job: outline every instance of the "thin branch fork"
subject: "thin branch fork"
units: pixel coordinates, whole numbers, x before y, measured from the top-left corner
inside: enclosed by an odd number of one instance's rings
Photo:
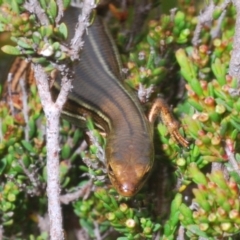
[[[50,224],[50,236],[52,240],[60,240],[64,239],[64,236],[62,226],[62,218],[60,201],[59,196],[60,191],[59,168],[59,141],[58,143],[59,135],[59,127],[61,108],[62,106],[53,103],[51,97],[48,80],[48,76],[45,72],[42,66],[37,64],[33,66],[39,94],[45,115],[47,119],[46,128],[47,126],[46,136],[47,134],[47,182],[48,208]]]
[[[72,51],[71,58],[73,61],[79,59],[79,53],[82,48],[84,43],[82,39],[83,39],[83,35],[85,31],[89,25],[90,20],[90,14],[92,10],[96,7],[95,0],[84,0],[82,6],[82,12],[79,16],[77,25],[75,30],[75,34],[72,40],[71,41],[71,49]]]
[[[211,1],[210,3],[206,8],[198,17],[198,23],[195,29],[194,34],[192,41],[192,43],[194,46],[198,46],[200,42],[199,42],[201,30],[203,25],[212,22],[213,18],[213,14],[215,10],[219,9],[220,11],[224,12],[227,7],[231,2],[235,0],[225,0],[222,4],[218,5],[215,6],[212,0]],[[212,34],[214,35],[215,34],[216,36],[216,33]],[[222,21],[220,18],[220,22]]]
[[[44,68],[39,64],[34,64],[33,67],[37,86],[44,112],[47,120],[46,123],[46,137],[47,141],[46,145],[47,149],[47,184],[48,208],[50,227],[50,240],[63,240],[64,238],[62,223],[63,222],[61,210],[60,195],[61,187],[60,189],[59,168],[59,153],[60,149],[59,142],[59,135],[60,117],[62,109],[67,99],[68,94],[71,89],[72,85],[73,74],[71,74],[71,69],[67,66],[57,66],[58,69],[62,69],[61,73],[62,79],[61,89],[56,102],[52,101],[49,84],[49,77],[44,70]],[[84,0],[82,12],[80,16],[75,36],[72,42],[71,47],[73,51],[72,59],[79,59],[79,54],[80,50],[83,46],[82,35],[83,37],[84,32],[89,24],[88,20],[91,12],[95,5],[94,0]],[[30,0],[25,5],[26,9],[35,14],[42,25],[48,24],[47,18],[38,1]],[[62,14],[62,1],[57,1],[59,9],[59,14],[57,17],[56,22],[57,24]]]
[[[29,0],[27,3],[27,0],[24,4],[25,9],[32,13],[36,14],[36,15],[38,18],[42,26],[43,25],[48,25],[49,23],[48,17],[47,16],[43,9],[41,7],[39,1],[35,0]]]

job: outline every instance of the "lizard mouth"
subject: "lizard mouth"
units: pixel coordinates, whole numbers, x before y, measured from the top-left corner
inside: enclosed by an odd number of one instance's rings
[[[138,191],[139,190],[138,186],[135,186],[137,185],[130,182],[127,182],[119,183],[110,173],[109,176],[111,182],[113,186],[120,195],[126,197],[131,197],[135,195]]]
[[[119,188],[119,192],[122,196],[127,197],[131,197],[135,195],[138,191],[139,190],[138,187],[137,188],[134,184],[128,183],[124,183],[120,185]]]

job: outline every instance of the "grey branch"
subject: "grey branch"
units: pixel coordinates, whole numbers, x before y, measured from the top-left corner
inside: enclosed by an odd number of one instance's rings
[[[79,53],[82,48],[84,43],[82,39],[85,32],[85,31],[89,25],[89,19],[91,11],[96,7],[95,1],[93,0],[84,0],[82,6],[82,12],[79,16],[77,25],[73,39],[71,41],[71,47],[72,51],[71,58],[73,61],[79,59]]]
[[[38,214],[37,213],[38,226],[41,233],[47,232],[48,234],[49,232],[49,219],[48,214],[45,214],[43,217]]]
[[[39,94],[45,115],[47,119],[46,123],[47,133],[46,131],[47,139],[47,185],[48,205],[48,209],[50,224],[50,240],[63,240],[64,236],[62,228],[62,217],[60,201],[59,193],[60,193],[59,167],[59,141],[58,143],[59,135],[59,126],[61,109],[52,102],[51,95],[49,87],[48,76],[41,65],[37,64],[33,66],[34,72]]]
[[[43,67],[36,63],[33,67],[36,81],[40,98],[47,121],[46,120],[47,156],[47,184],[48,206],[50,237],[51,240],[63,240],[64,236],[62,226],[62,217],[60,199],[60,195],[59,164],[59,133],[60,117],[63,106],[67,99],[68,94],[72,86],[73,75],[71,70],[68,65],[57,65],[56,67],[60,72],[62,77],[61,81],[61,89],[56,101],[55,103],[52,100],[49,83],[49,77],[45,72]],[[95,6],[94,0],[85,0],[83,3],[83,7],[82,12],[79,18],[78,26],[76,32],[75,37],[72,41],[73,56],[71,58],[75,60],[79,58],[79,52],[83,44],[82,37],[86,28],[89,24],[88,21],[91,11]],[[42,26],[49,23],[47,17],[41,8],[38,1],[30,0],[24,6],[32,13],[36,14]],[[58,16],[55,20],[57,24],[63,14],[63,8],[62,1],[58,0]]]
[[[150,85],[147,89],[141,82],[139,85],[138,93],[138,97],[140,101],[140,102],[144,103],[148,102],[149,99],[154,90],[154,86],[152,85]]]
[[[37,196],[38,192],[39,188],[38,190],[39,186],[40,188],[39,184],[40,186],[39,182],[34,176],[35,173],[33,172],[31,172],[26,168],[24,163],[22,159],[19,159],[19,163],[23,171],[28,178],[30,182],[31,182],[34,187],[34,192]]]
[[[225,0],[221,5],[217,6],[215,6],[212,0],[211,1],[210,3],[205,10],[198,18],[198,23],[194,32],[194,35],[192,40],[192,44],[195,46],[199,45],[200,41],[199,43],[200,36],[199,38],[202,28],[202,27],[204,24],[208,24],[212,22],[213,18],[213,14],[215,10],[219,9],[220,11],[224,12],[228,5],[230,4],[231,0]],[[219,22],[221,23],[222,20],[220,19]],[[222,17],[224,16],[219,17],[221,18]]]
[[[211,0],[211,2],[204,12],[198,17],[198,22],[194,32],[194,35],[192,40],[192,44],[195,46],[199,45],[199,41],[200,37],[199,37],[201,32],[202,26],[207,23],[212,21],[212,16],[214,9],[214,4]]]
[[[28,99],[27,91],[24,79],[21,78],[19,82],[22,92],[22,98],[23,110],[23,114],[25,122],[26,125],[24,129],[25,135],[25,140],[28,141],[29,141],[29,123],[28,110],[28,106],[27,97]]]
[[[222,14],[221,15],[218,20],[217,25],[212,31],[211,29],[211,35],[212,39],[214,39],[220,36],[221,32],[221,26],[224,19],[226,15],[226,10],[223,10]]]
[[[33,65],[34,72],[37,85],[39,91],[40,89],[41,91],[39,93],[42,104],[46,103],[50,103],[52,102],[49,85],[48,80],[48,76],[41,65],[37,64],[35,65]],[[44,108],[44,105],[43,106]]]
[[[26,1],[24,4],[25,9],[32,13],[36,14],[36,15],[38,18],[42,26],[43,25],[48,25],[49,23],[49,21],[47,15],[46,15],[44,10],[41,7],[39,1],[35,0],[28,0],[30,1]]]
[[[56,23],[58,24],[63,16],[64,12],[63,14],[64,10],[63,0],[62,2],[62,0],[56,0],[58,7],[58,14],[55,20]]]
[[[185,236],[184,238],[185,234],[185,228],[182,226],[180,226],[178,232],[177,240],[185,240]]]
[[[63,72],[62,70],[62,74],[64,73],[66,74],[62,75],[61,86],[61,90],[59,94],[55,103],[55,104],[59,109],[61,111],[67,99],[68,94],[72,87],[73,74],[71,74],[71,70],[69,66],[66,72]]]
[[[74,201],[80,198],[86,199],[89,195],[91,191],[92,184],[93,184],[91,180],[89,180],[89,182],[83,187],[74,192],[63,195],[60,196],[60,199],[61,203],[66,204],[66,205],[73,201]]]
[[[2,225],[0,225],[0,240],[1,240],[5,239],[3,237],[4,230]]]
[[[89,137],[90,140],[92,144],[96,146],[97,147],[97,151],[96,155],[99,160],[105,165],[106,161],[106,159],[105,152],[103,148],[99,142],[97,138],[94,134],[94,132],[90,130],[91,131],[88,131],[86,132]]]
[[[240,176],[240,172],[239,165],[235,158],[233,153],[229,148],[226,144],[225,151],[228,157],[230,163],[234,171]]]
[[[8,74],[7,83],[7,87],[9,99],[8,101],[11,113],[14,117],[15,114],[14,107],[12,98],[12,94],[11,85],[12,80],[13,76],[12,78],[12,73],[10,73]]]

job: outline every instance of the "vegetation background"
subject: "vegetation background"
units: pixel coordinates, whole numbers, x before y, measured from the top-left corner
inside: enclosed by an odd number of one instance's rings
[[[61,194],[60,198],[63,216],[64,234],[66,239],[116,239],[121,240],[130,239],[202,239],[237,239],[240,227],[239,170],[239,144],[240,118],[239,81],[228,73],[235,30],[236,10],[231,1],[214,0],[201,2],[188,0],[168,1],[141,1],[113,1],[105,17],[111,32],[118,46],[126,73],[126,82],[136,91],[141,87],[150,93],[146,105],[146,113],[157,94],[161,94],[172,107],[175,116],[181,124],[180,130],[190,143],[188,148],[181,147],[171,138],[165,125],[160,122],[155,125],[155,144],[156,152],[154,169],[150,179],[136,196],[130,199],[119,196],[110,186],[105,167],[98,159],[105,140],[94,127],[93,123],[88,123],[88,134],[93,140],[87,148],[85,131],[77,128],[65,120],[61,120],[60,135],[60,172]],[[2,100],[0,104],[0,239],[19,239],[40,240],[49,239],[49,222],[46,189],[47,182],[46,173],[46,123],[35,83],[20,84],[17,92],[11,92],[12,82],[8,70],[13,57],[1,54],[1,90]],[[57,1],[39,1],[50,20],[50,24],[43,26],[36,24],[39,19],[24,11],[24,0],[11,1],[0,1],[0,31],[11,33],[11,39],[19,47],[9,47],[8,43],[9,35],[3,34],[1,40],[5,52],[16,55],[21,55],[44,67],[46,71],[51,72],[52,66],[47,57],[36,54],[36,49],[42,50],[47,37],[49,46],[53,46],[53,58],[57,61],[65,61],[65,56],[57,42],[64,41],[64,27],[57,27],[53,20],[58,13]],[[103,4],[104,10],[110,6]]]

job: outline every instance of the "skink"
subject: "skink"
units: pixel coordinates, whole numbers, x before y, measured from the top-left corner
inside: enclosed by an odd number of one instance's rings
[[[178,132],[178,128],[167,108],[160,100],[156,101],[154,106],[150,112],[148,120],[141,107],[139,102],[123,82],[123,77],[121,73],[121,65],[116,48],[104,24],[100,18],[96,17],[92,26],[88,29],[88,33],[84,38],[84,48],[81,54],[81,60],[73,64],[73,69],[75,74],[72,91],[70,93],[66,104],[62,113],[64,117],[70,120],[77,125],[88,117],[92,118],[98,127],[103,129],[107,133],[106,158],[109,178],[116,189],[121,195],[129,197],[135,195],[140,189],[149,175],[153,165],[153,157],[154,153],[153,140],[153,123],[159,112],[165,113],[162,117],[172,136],[183,145],[187,147],[187,142]],[[63,21],[67,24],[69,32],[69,39],[72,38],[80,10],[76,8],[71,8],[66,11]],[[52,91],[59,91],[60,87],[60,78],[57,77]]]
[[[85,35],[84,42],[84,48],[81,54],[81,60],[74,65],[75,78],[73,82],[73,89],[69,95],[69,99],[65,106],[63,113],[68,119],[72,119],[76,123],[77,119],[81,120],[85,116],[91,116],[96,123],[105,129],[107,134],[106,157],[109,177],[113,185],[122,196],[132,196],[140,189],[147,177],[153,165],[153,137],[152,128],[145,115],[138,101],[131,92],[127,90],[123,82],[123,77],[121,73],[121,66],[117,51],[113,41],[100,17],[96,17],[93,24],[88,30],[88,35]],[[71,7],[66,13],[63,20],[67,25],[69,29],[69,39],[72,38],[80,10]]]

